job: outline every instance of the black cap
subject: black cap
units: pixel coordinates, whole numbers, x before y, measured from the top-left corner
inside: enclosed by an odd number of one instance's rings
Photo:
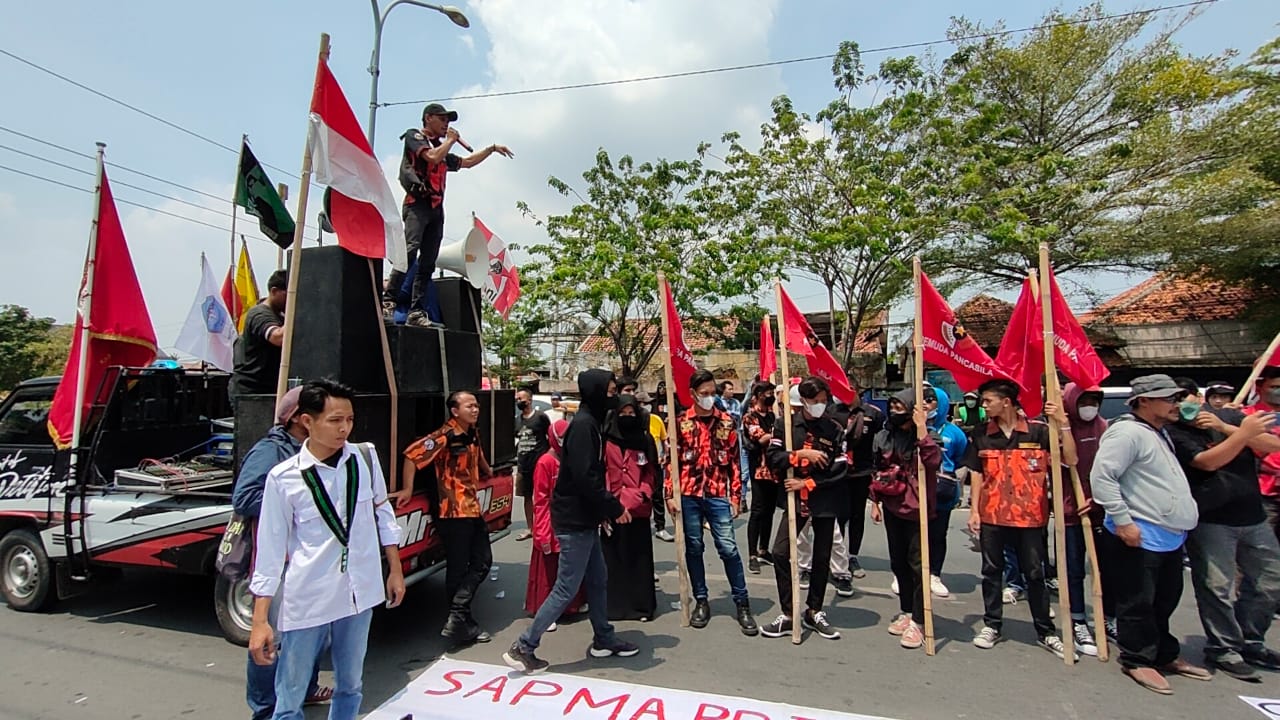
[[[441,103],[430,103],[423,109],[423,118],[430,115],[445,116],[451,122],[457,121],[458,115],[457,111],[447,110]]]

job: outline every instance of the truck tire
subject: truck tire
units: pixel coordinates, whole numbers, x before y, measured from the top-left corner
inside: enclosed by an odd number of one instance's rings
[[[54,581],[53,567],[37,534],[25,529],[14,529],[0,539],[0,589],[8,605],[17,611],[34,612],[46,608],[57,595],[51,592]]]
[[[250,579],[246,577],[232,583],[219,572],[216,576],[214,595],[215,612],[220,626],[228,642],[244,647],[248,645],[252,624],[253,598],[248,589]]]

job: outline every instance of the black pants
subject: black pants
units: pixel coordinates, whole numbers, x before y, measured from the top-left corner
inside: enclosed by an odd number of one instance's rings
[[[918,521],[906,520],[886,512],[884,520],[891,569],[899,585],[898,595],[901,612],[910,614],[913,621],[922,626],[924,622],[923,608],[925,587],[923,583],[920,550],[920,531]]]
[[[418,263],[408,308],[410,312],[417,310],[426,311],[425,294],[436,264],[443,236],[444,224],[443,203],[433,208],[429,200],[424,199],[403,207],[402,214],[405,228],[407,265],[412,265],[416,256]],[[392,270],[382,299],[398,303],[402,302],[401,289],[404,279],[404,273],[398,270]]]
[[[1099,520],[1093,524],[1093,528],[1099,575],[1101,579],[1103,612],[1106,618],[1115,619],[1117,614],[1116,591],[1118,581],[1114,556],[1115,546],[1110,540],[1114,537],[1101,525],[1103,521]]]
[[[929,521],[929,540],[931,575],[940,576],[947,552],[947,535],[949,528],[949,521],[952,509],[938,510],[935,518]]]
[[[656,470],[655,485],[658,492],[652,503],[652,517],[654,532],[661,532],[665,527],[665,514],[666,510],[665,501],[662,496],[662,491],[665,478],[665,471],[661,463]]]
[[[1046,528],[1022,528],[982,524],[980,531],[980,543],[982,559],[982,588],[984,604],[984,624],[998,631],[1002,631],[1003,600],[1004,547],[1007,543],[1014,548],[1018,563],[1027,579],[1027,593],[1037,635],[1041,638],[1057,633],[1049,614],[1049,595],[1044,576],[1046,538]]]
[[[770,554],[770,533],[774,514],[777,507],[777,500],[781,484],[774,481],[751,479],[750,508],[748,523],[748,544],[749,556],[756,557]]]
[[[842,525],[842,531],[848,547],[848,554],[850,558],[856,557],[860,552],[865,530],[866,506],[869,495],[871,476],[867,475],[859,476],[855,475],[850,478],[851,486],[851,497],[850,516],[847,522]]]
[[[1180,653],[1179,641],[1169,633],[1169,619],[1180,602],[1183,589],[1182,550],[1155,552],[1129,546],[1107,531],[1107,542],[1112,545],[1112,558],[1115,568],[1116,585],[1113,589],[1116,603],[1118,639],[1121,665],[1125,667],[1160,667],[1177,659]]]
[[[830,562],[836,520],[832,517],[809,518],[802,516],[797,518],[797,534],[801,533],[808,522],[813,521],[813,567],[810,574],[810,584],[807,595],[807,607],[815,612],[822,609],[828,583]],[[791,561],[787,511],[783,509],[781,515],[772,551],[777,586],[782,614],[792,617]]]
[[[1276,536],[1278,541],[1280,541],[1280,497],[1264,495],[1262,498],[1266,519]]]
[[[471,621],[471,605],[479,588],[486,578],[492,565],[493,560],[486,522],[481,518],[442,518],[434,521],[444,545],[446,556],[446,593],[450,603],[450,620],[466,622]]]

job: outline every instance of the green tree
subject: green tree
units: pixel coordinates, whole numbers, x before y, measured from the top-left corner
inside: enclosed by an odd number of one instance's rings
[[[56,323],[52,318],[34,317],[27,308],[12,304],[0,306],[0,388],[8,390],[21,381],[37,375],[56,374],[61,371],[61,362],[56,362],[56,368],[50,366],[58,359],[53,347],[45,347],[42,351],[42,345],[50,342],[50,335]],[[68,345],[61,349],[61,361],[64,362],[69,344],[69,333],[67,333]]]
[[[543,324],[540,318],[517,303],[510,314],[509,319],[505,319],[486,303],[483,309],[483,321],[482,338],[486,355],[494,357],[497,362],[489,365],[489,370],[500,378],[506,387],[510,387],[517,378],[542,366],[542,359],[535,347],[535,335]]]
[[[828,309],[837,324],[833,332],[838,354],[846,368],[852,360],[857,330],[878,311],[911,292],[910,257],[927,251],[944,230],[944,186],[949,165],[939,156],[936,126],[944,103],[937,81],[914,57],[886,60],[874,75],[866,74],[856,43],[842,43],[832,66],[837,98],[813,117],[797,111],[786,95],[773,100],[773,119],[761,127],[761,148],[752,151],[729,133],[724,185],[740,193],[759,192],[749,206],[756,215],[756,241],[785,249],[787,267],[822,283],[827,291]],[[877,98],[866,108],[854,105],[854,92],[865,87],[875,88]]]
[[[1143,217],[1176,202],[1178,187],[1193,193],[1205,191],[1202,174],[1219,153],[1210,149],[1214,118],[1240,87],[1227,68],[1229,56],[1195,57],[1183,53],[1173,41],[1174,34],[1195,15],[1194,10],[1165,27],[1154,27],[1155,13],[1107,19],[1101,2],[1068,15],[1049,13],[1043,27],[1014,42],[1008,34],[976,40],[966,38],[1003,29],[956,19],[949,33],[960,47],[941,69],[950,103],[947,153],[961,175],[952,190],[950,240],[943,260],[959,274],[985,276],[1009,283],[1019,282],[1036,262],[1039,243],[1050,242],[1052,261],[1059,272],[1127,267],[1144,268],[1165,257],[1162,238],[1149,232]]]
[[[524,202],[518,207],[546,230],[551,242],[530,248],[535,260],[522,267],[522,278],[530,277],[526,299],[547,311],[547,320],[569,316],[588,317],[608,339],[624,374],[637,375],[644,370],[662,344],[656,274],[664,270],[683,318],[699,318],[721,304],[755,291],[774,270],[776,255],[745,242],[744,215],[738,212],[733,198],[715,191],[715,176],[705,169],[701,159],[637,162],[627,155],[614,161],[605,150],[598,151],[594,165],[582,174],[585,185],[580,190],[553,176],[548,184],[576,202],[567,214],[537,218]]]

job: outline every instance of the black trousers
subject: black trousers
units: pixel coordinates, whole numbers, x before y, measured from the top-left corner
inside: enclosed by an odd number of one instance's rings
[[[952,510],[938,510],[935,518],[929,521],[929,540],[931,575],[940,576],[947,552],[947,533],[949,529],[949,521]]]
[[[662,490],[664,486],[665,476],[665,472],[661,463],[656,470],[655,487],[657,490],[657,496],[653,499],[652,506],[652,519],[654,532],[661,532],[665,527],[665,501],[662,496]]]
[[[1183,592],[1182,549],[1166,552],[1156,552],[1128,546],[1110,532],[1106,532],[1107,542],[1112,545],[1111,556],[1114,565],[1116,614],[1121,666],[1127,667],[1160,667],[1177,659],[1180,653],[1180,642],[1169,632],[1169,619],[1179,603]]]
[[[748,523],[748,544],[749,556],[756,557],[770,554],[770,533],[778,499],[780,483],[772,481],[751,479],[750,508]]]
[[[848,553],[851,558],[859,554],[865,531],[866,505],[868,500],[871,478],[870,474],[862,476],[854,476],[850,477],[851,497],[850,516],[847,522],[842,525],[842,531],[848,547]]]
[[[920,533],[918,521],[906,520],[886,512],[884,520],[891,569],[899,585],[899,600],[901,612],[910,614],[913,621],[922,626],[924,622],[924,593],[926,589],[923,583],[920,549]]]
[[[802,516],[797,518],[797,533],[802,532],[808,522],[812,521],[814,527],[813,538],[813,567],[810,573],[810,584],[807,595],[807,607],[815,612],[822,609],[830,573],[829,569],[836,519],[832,517],[809,518]],[[778,588],[781,612],[797,621],[792,614],[791,558],[787,511],[783,509],[772,549],[776,583]]]
[[[487,527],[483,518],[442,518],[434,521],[444,545],[446,556],[446,593],[450,603],[450,620],[466,622],[471,621],[471,605],[479,588],[486,578],[493,562]]]
[[[407,264],[412,265],[416,256],[418,263],[409,304],[409,311],[420,310],[425,312],[425,299],[426,289],[434,272],[443,236],[444,224],[443,203],[433,208],[428,200],[420,200],[403,208],[402,215],[405,227]],[[404,273],[398,270],[392,270],[382,299],[398,303],[402,300],[401,289],[404,279]]]
[[[1046,538],[1046,528],[1022,528],[982,524],[980,531],[980,544],[982,560],[982,588],[984,604],[984,624],[998,631],[1002,631],[1003,601],[1004,547],[1007,543],[1015,549],[1019,565],[1027,580],[1027,593],[1037,635],[1041,638],[1057,633],[1049,614],[1049,593],[1045,584],[1044,573]]]

